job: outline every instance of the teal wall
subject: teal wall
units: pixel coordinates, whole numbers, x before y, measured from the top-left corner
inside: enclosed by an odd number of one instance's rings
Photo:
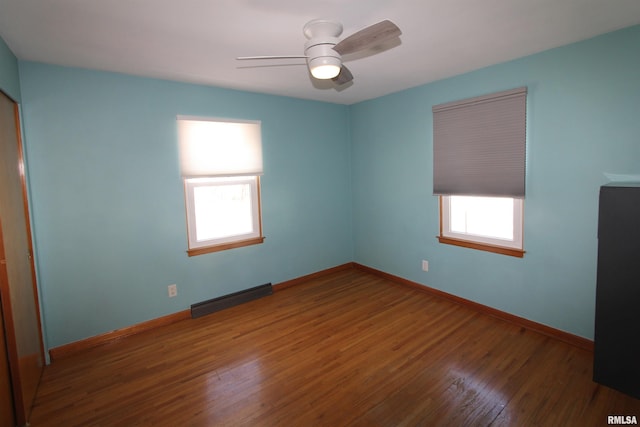
[[[354,261],[541,323],[588,338],[593,337],[597,250],[597,211],[599,186],[606,182],[603,173],[640,173],[640,25],[621,31],[355,105],[351,109]],[[524,243],[526,252],[523,259],[441,244],[434,238],[439,234],[438,200],[432,193],[432,105],[490,93],[520,86],[528,86],[528,129]],[[429,272],[421,271],[421,259],[429,260]]]
[[[186,309],[190,304],[269,282],[274,284],[351,261],[353,257],[351,218],[350,157],[348,107],[337,105],[271,96],[20,61],[25,137],[29,161],[33,219],[46,337],[50,348]],[[264,169],[262,187],[264,244],[188,258],[187,253],[183,189],[178,167],[176,118],[178,114],[262,120]],[[178,297],[167,298],[167,284],[178,285]]]
[[[4,92],[14,100],[20,103],[20,88],[18,64],[18,60],[0,36],[0,90]]]
[[[598,187],[605,182],[603,172],[640,173],[640,124],[637,114],[640,103],[640,25],[596,38],[351,106],[344,106],[27,62],[17,62],[4,43],[0,43],[0,88],[21,98],[45,334],[50,348],[183,310],[193,303],[267,282],[277,283],[350,261],[354,261],[578,335],[592,338],[596,265]],[[525,257],[521,259],[438,244],[438,199],[432,195],[432,105],[520,86],[529,87],[527,190],[525,205]],[[187,258],[182,184],[178,171],[175,117],[179,114],[262,120],[265,170],[263,181],[263,218],[266,241],[261,245]],[[169,300],[166,287],[177,282],[179,296]],[[430,261],[430,272],[419,270],[422,258]]]

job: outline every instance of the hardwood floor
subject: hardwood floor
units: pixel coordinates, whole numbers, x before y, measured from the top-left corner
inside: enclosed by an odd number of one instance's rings
[[[262,299],[196,319],[182,321],[55,361],[45,369],[31,418],[31,426],[324,426],[605,426],[609,415],[633,415],[640,419],[640,401],[592,382],[592,353],[438,298],[353,268],[286,289]]]

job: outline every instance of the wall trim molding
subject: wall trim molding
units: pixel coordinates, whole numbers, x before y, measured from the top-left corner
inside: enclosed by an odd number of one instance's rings
[[[594,344],[592,340],[582,337],[524,318],[445,292],[373,268],[353,262],[354,268],[367,272],[386,279],[398,284],[438,297],[446,299],[455,303],[460,304],[479,312],[495,317],[513,324],[558,340],[588,351],[593,352]]]
[[[188,309],[182,311],[118,329],[88,338],[73,342],[49,349],[49,355],[51,362],[85,350],[113,342],[122,338],[134,335],[191,318],[191,311]]]
[[[591,340],[557,329],[472,301],[379,270],[354,262],[350,262],[273,285],[274,293],[295,286],[304,284],[311,280],[319,278],[338,272],[355,268],[388,280],[396,284],[410,288],[463,305],[473,310],[486,314],[564,342],[588,351],[593,352],[594,344]],[[191,319],[191,310],[189,309],[171,314],[70,343],[49,349],[50,362],[96,347],[116,341],[122,338],[134,335],[184,320]]]
[[[51,362],[74,354],[86,350],[113,342],[122,338],[134,335],[184,320],[191,319],[191,309],[178,312],[115,330],[91,337],[73,342],[49,349],[49,357]],[[350,262],[344,264],[316,272],[277,284],[273,286],[273,291],[279,291],[294,286],[302,284],[310,280],[325,276],[336,272],[354,268],[354,264]]]
[[[351,269],[355,267],[354,262],[351,262],[343,264],[323,270],[303,276],[277,284],[273,285],[274,292],[280,291],[290,287],[299,285],[304,283],[310,280],[315,279],[337,272]]]

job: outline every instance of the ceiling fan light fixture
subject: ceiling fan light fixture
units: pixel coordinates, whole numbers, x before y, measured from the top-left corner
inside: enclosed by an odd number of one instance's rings
[[[339,74],[341,66],[341,62],[339,58],[333,57],[320,57],[318,58],[314,58],[309,61],[309,68],[311,73],[314,78],[323,80],[335,78]]]
[[[342,65],[342,55],[347,55],[372,48],[390,39],[398,37],[402,34],[400,29],[388,19],[369,26],[341,40],[339,38],[343,30],[342,24],[332,21],[321,19],[309,21],[303,28],[304,36],[308,39],[304,46],[304,55],[255,56],[237,57],[238,60],[302,58],[306,58],[309,71],[313,78],[323,80],[333,80],[334,84],[343,86],[353,80],[353,76],[347,67]]]

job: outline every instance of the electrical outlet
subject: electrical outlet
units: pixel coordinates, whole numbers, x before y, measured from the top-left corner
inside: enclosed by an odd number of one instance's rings
[[[175,284],[170,284],[172,285],[168,285],[168,296],[171,298],[177,296],[177,285]]]
[[[422,270],[426,272],[428,271],[429,267],[428,261],[426,260],[422,260]]]

